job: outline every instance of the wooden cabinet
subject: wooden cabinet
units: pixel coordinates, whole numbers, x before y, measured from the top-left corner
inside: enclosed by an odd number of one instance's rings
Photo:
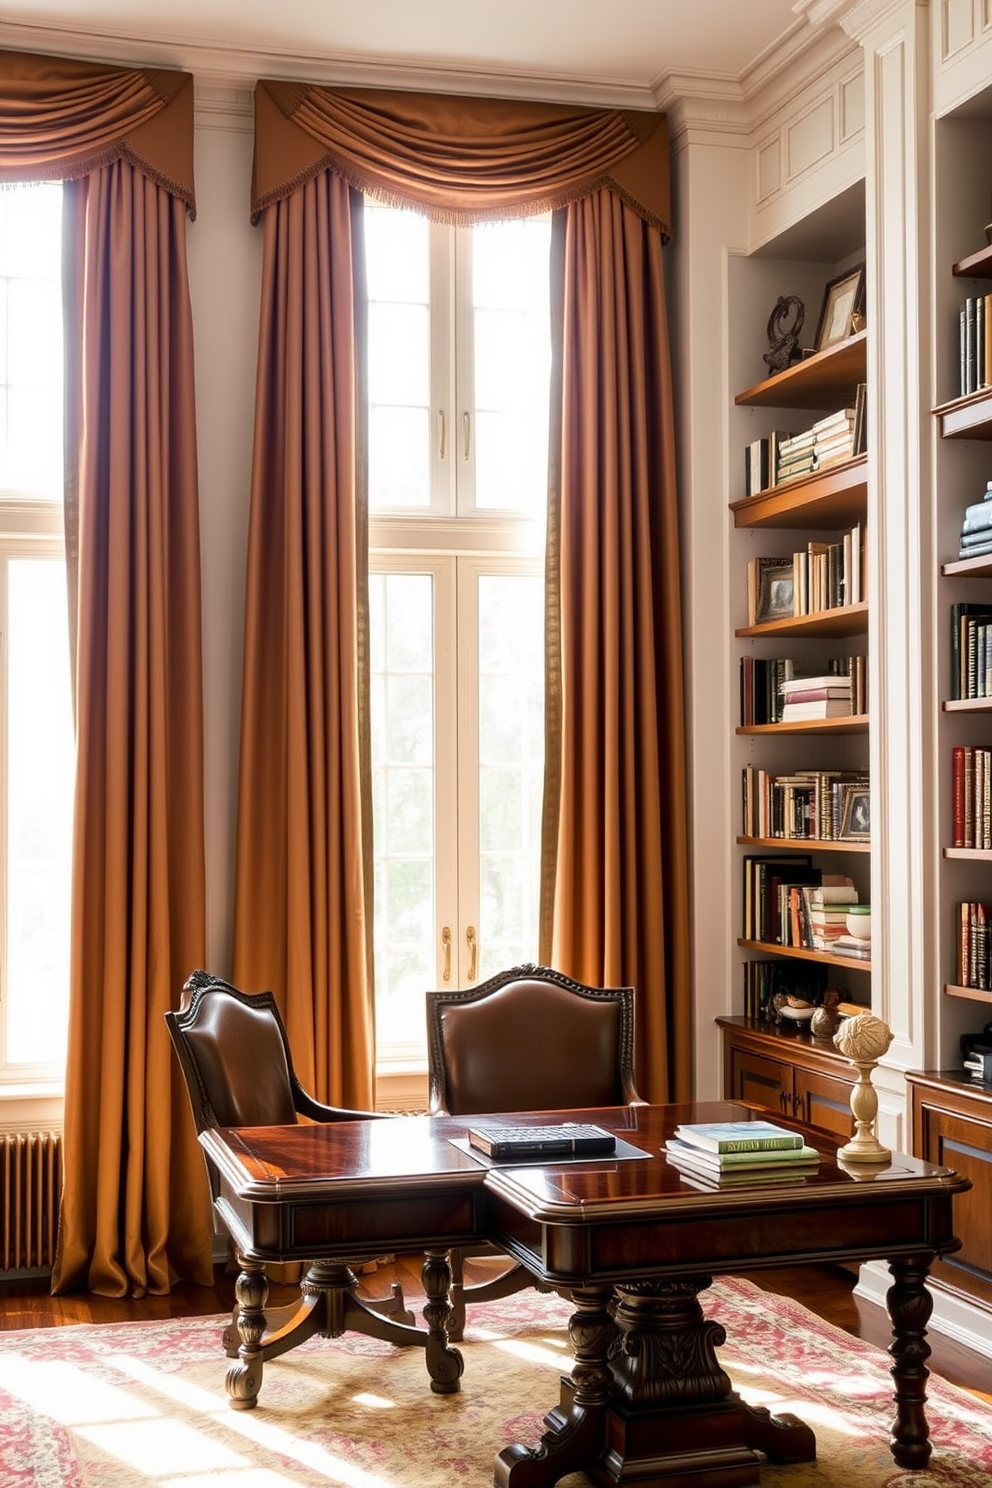
[[[718,1018],[723,1034],[724,1097],[757,1105],[773,1113],[788,1116],[846,1137],[852,1134],[853,1122],[850,1105],[850,1092],[855,1080],[850,1064],[825,1040],[817,1040],[805,1033],[775,1028],[744,1017]]]
[[[959,1251],[934,1265],[931,1281],[971,1302],[992,1311],[992,1229],[988,1220],[992,1210],[992,1089],[975,1084],[966,1071],[908,1072],[907,1079],[914,1153],[926,1160],[952,1167],[972,1180],[972,1190],[954,1199],[955,1230],[962,1243]]]

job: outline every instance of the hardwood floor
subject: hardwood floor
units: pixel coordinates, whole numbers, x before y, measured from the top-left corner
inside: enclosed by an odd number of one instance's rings
[[[234,1276],[218,1269],[213,1287],[180,1285],[167,1297],[149,1297],[139,1301],[106,1299],[80,1292],[51,1298],[45,1280],[0,1282],[0,1331],[71,1324],[150,1320],[228,1312],[234,1303]],[[789,1296],[830,1323],[885,1349],[891,1336],[884,1310],[854,1297],[855,1276],[840,1267],[797,1267],[749,1273],[750,1279],[774,1292]],[[932,1371],[992,1405],[992,1360],[933,1332],[928,1336],[933,1353],[929,1362]],[[360,1292],[371,1297],[387,1295],[392,1280],[399,1279],[414,1310],[423,1294],[417,1257],[404,1257],[360,1277]],[[291,1300],[297,1289],[272,1286],[271,1304]],[[493,1274],[479,1272],[466,1262],[466,1281]]]

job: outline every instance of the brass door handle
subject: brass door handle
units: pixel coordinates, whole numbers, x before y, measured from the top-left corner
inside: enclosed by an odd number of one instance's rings
[[[451,958],[452,936],[450,927],[446,926],[442,928],[441,939],[443,954],[443,963],[442,980],[446,983],[450,982],[451,972]]]
[[[474,926],[469,926],[466,931],[466,940],[470,954],[470,958],[469,967],[467,973],[467,980],[472,983],[475,979],[477,970],[477,959],[478,949],[476,936],[476,932]]]

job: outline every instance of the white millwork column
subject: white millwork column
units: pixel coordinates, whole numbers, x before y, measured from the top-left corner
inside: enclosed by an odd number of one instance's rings
[[[873,930],[873,1006],[895,1034],[885,1065],[904,1068],[925,1066],[934,1047],[935,955],[934,739],[936,711],[931,610],[935,566],[931,535],[931,417],[929,407],[929,92],[928,7],[919,0],[867,0],[847,11],[840,23],[863,48],[865,82],[868,324],[869,328],[869,524]],[[897,1126],[903,1121],[901,1080],[892,1068],[877,1072],[881,1099]],[[901,1150],[908,1150],[908,1131],[882,1131]]]
[[[722,1093],[722,1065],[716,1017],[733,1010],[739,979],[735,948],[739,927],[740,871],[732,845],[737,823],[738,793],[731,794],[730,750],[736,721],[736,670],[731,670],[732,611],[729,548],[729,461],[741,456],[727,447],[727,408],[732,400],[728,348],[730,259],[746,247],[749,173],[748,134],[738,108],[712,108],[682,100],[667,112],[672,139],[674,243],[666,252],[666,285],[670,307],[679,427],[683,600],[693,899],[692,950],[695,1039],[695,1098],[718,1099]]]

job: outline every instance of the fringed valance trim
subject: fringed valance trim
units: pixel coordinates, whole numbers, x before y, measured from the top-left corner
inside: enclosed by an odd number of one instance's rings
[[[434,220],[458,225],[554,210],[602,189],[609,189],[669,240],[667,125],[663,115],[625,111],[594,110],[525,102],[365,90],[335,90],[263,80],[256,86],[256,137],[251,216],[255,223],[266,208],[294,193],[324,171],[333,171],[355,188],[388,205],[416,209]]]
[[[122,159],[183,203],[192,218],[195,214],[193,167],[193,81],[190,73],[159,68],[131,69],[68,59],[0,50],[0,182],[77,179]]]

